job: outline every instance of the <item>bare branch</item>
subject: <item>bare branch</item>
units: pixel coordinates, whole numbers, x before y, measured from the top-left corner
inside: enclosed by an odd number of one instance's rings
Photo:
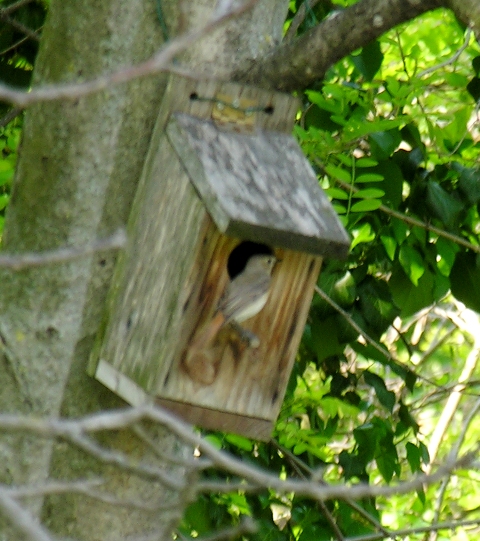
[[[31,541],[54,541],[54,540],[45,528],[35,520],[36,519],[22,507],[4,491],[0,490],[0,510],[5,516],[9,518],[12,524],[16,527],[18,531],[22,533]]]
[[[22,113],[22,109],[18,108],[13,108],[5,114],[5,116],[0,119],[0,128],[5,126]],[[0,55],[2,54],[0,51]]]
[[[160,450],[157,443],[149,436],[147,432],[139,423],[131,427],[131,429],[137,436],[140,439],[144,442],[157,457],[164,461],[169,462],[175,465],[187,467],[190,469],[201,470],[214,467],[213,462],[207,459],[196,457],[190,459],[177,456],[173,456],[169,454],[166,454],[164,450]]]
[[[14,12],[25,5],[26,5],[32,2],[34,0],[18,0],[18,1],[11,4],[1,9],[0,10],[0,16],[7,15],[8,15]]]
[[[95,487],[102,485],[104,481],[100,479],[89,479],[70,482],[52,481],[46,482],[39,485],[15,486],[10,486],[0,485],[0,491],[3,491],[11,497],[17,499],[19,498],[41,496],[55,494],[60,494],[74,492],[78,492],[82,493]]]
[[[85,444],[81,437],[83,433],[124,428],[136,423],[142,419],[148,419],[164,426],[176,434],[186,443],[198,448],[200,452],[212,460],[217,467],[246,480],[251,485],[275,490],[281,493],[294,492],[319,501],[342,498],[357,499],[367,497],[383,496],[387,497],[395,494],[408,493],[437,482],[456,470],[468,467],[475,458],[476,452],[470,453],[456,460],[449,459],[432,474],[423,474],[396,485],[382,486],[371,486],[363,483],[351,486],[345,485],[322,485],[314,480],[282,480],[276,475],[235,458],[220,450],[192,430],[191,426],[184,422],[165,410],[149,405],[141,407],[101,413],[75,420],[50,420],[34,419],[27,416],[13,415],[0,415],[0,428],[9,431],[26,431],[49,437],[61,437],[67,440],[76,441],[81,445]],[[91,451],[99,457],[128,468],[126,457],[118,460],[114,452],[99,450],[89,444],[84,448]],[[164,472],[159,473],[157,468],[136,466],[133,472],[168,483],[168,479],[162,479]]]
[[[311,10],[320,0],[305,0],[299,7],[285,35],[284,40],[285,42],[289,42],[294,38],[296,33],[298,29],[305,19],[307,13],[307,9]]]
[[[473,420],[477,415],[480,409],[480,399],[477,399],[463,423],[461,434],[456,440],[454,448],[452,452],[454,456],[458,455],[462,444],[464,443],[467,431]],[[435,508],[435,513],[432,525],[436,527],[439,523],[440,515],[443,505],[444,498],[448,484],[450,481],[450,475],[442,480],[436,501]],[[437,528],[430,541],[435,541],[437,538]]]
[[[0,253],[0,268],[9,268],[16,271],[31,267],[36,267],[51,264],[64,263],[76,259],[101,251],[125,248],[126,241],[126,235],[124,230],[119,230],[111,236],[96,242],[89,246],[79,247],[65,247],[47,251],[17,254]]]
[[[24,108],[34,103],[64,99],[76,99],[134,79],[166,71],[177,71],[171,63],[177,54],[217,28],[250,9],[256,4],[258,0],[248,0],[238,6],[234,6],[231,10],[214,16],[202,27],[174,38],[165,44],[153,57],[138,65],[124,68],[110,74],[103,75],[95,79],[81,83],[50,85],[34,88],[29,92],[15,90],[5,85],[0,85],[0,100],[13,104],[19,107]]]
[[[38,42],[40,40],[40,36],[37,32],[32,30],[28,27],[10,17],[2,11],[0,11],[0,19],[10,25],[14,28],[22,33],[29,38],[34,40]]]
[[[71,430],[67,430],[62,438],[70,442],[90,455],[95,457],[104,463],[115,465],[123,470],[139,476],[143,478],[159,482],[165,486],[178,492],[182,485],[175,476],[169,476],[163,469],[147,464],[134,464],[128,456],[120,452],[110,450],[103,447],[92,439],[80,434],[76,434]]]
[[[476,338],[474,346],[469,353],[465,361],[463,369],[457,383],[452,390],[442,411],[436,423],[435,429],[431,437],[428,447],[431,462],[434,462],[439,449],[440,445],[443,440],[448,427],[452,421],[466,387],[465,383],[469,380],[477,366],[480,356],[480,339]]]
[[[453,234],[417,219],[394,210],[382,204],[378,209],[386,214],[396,218],[410,225],[418,227],[444,238],[473,251],[473,252],[480,253],[480,245],[475,245],[466,240],[462,237]],[[335,182],[342,187],[350,191],[355,192],[359,190],[358,188],[335,178]]]
[[[399,24],[412,19],[428,11],[443,6],[442,0],[360,0],[353,5],[324,20],[317,26],[295,40],[282,44],[261,60],[255,62],[248,71],[237,73],[235,78],[249,82],[253,82],[258,86],[268,87],[286,91],[302,89],[316,81],[322,79],[330,66],[350,53],[379,37],[385,32]]]
[[[455,530],[460,527],[477,526],[480,524],[480,519],[472,519],[474,520],[454,521],[446,522],[435,525],[422,526],[399,530],[391,532],[390,539],[405,538],[410,535],[433,531],[448,530]],[[347,538],[346,541],[376,541],[385,539],[384,533],[374,533]]]

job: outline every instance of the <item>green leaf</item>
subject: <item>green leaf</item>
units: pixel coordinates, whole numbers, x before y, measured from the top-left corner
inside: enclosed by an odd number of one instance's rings
[[[351,56],[351,60],[359,72],[364,76],[367,81],[371,81],[381,66],[383,59],[383,55],[381,51],[380,43],[377,41],[373,41],[362,48],[360,54]]]
[[[377,375],[367,370],[363,374],[364,379],[367,384],[368,385],[374,388],[377,397],[381,404],[391,412],[392,412],[396,401],[395,393],[387,389],[384,380]]]
[[[375,459],[380,472],[385,481],[388,483],[392,480],[394,474],[400,475],[400,468],[398,460],[398,457],[395,446],[389,439],[385,439],[381,444],[382,451]]]
[[[437,182],[432,181],[427,183],[427,190],[426,201],[434,214],[445,224],[449,227],[453,227],[456,223],[459,215],[463,208],[463,204],[443,189]]]
[[[9,200],[10,200],[10,195],[6,194],[2,194],[1,196],[0,194],[0,211],[4,209],[7,205]]]
[[[417,433],[419,429],[419,426],[410,412],[407,406],[401,401],[399,409],[399,417],[405,428],[412,428],[415,433]],[[412,391],[413,389],[414,383],[406,386]]]
[[[332,206],[337,214],[341,215],[342,214],[346,214],[347,210],[346,207],[337,203],[332,203]]]
[[[360,175],[355,178],[355,183],[377,182],[384,180],[384,176],[380,174],[370,173],[366,173]]]
[[[376,160],[369,158],[361,158],[357,160],[356,160],[355,164],[357,165],[355,166],[361,168],[366,167],[373,167],[379,164]]]
[[[384,235],[380,235],[380,239],[390,260],[393,261],[395,256],[397,244],[396,240],[392,237]]]
[[[396,305],[400,307],[402,318],[410,315],[432,304],[435,300],[434,292],[435,282],[432,274],[427,268],[418,282],[418,286],[414,285],[401,268],[393,270],[389,283],[390,289]]]
[[[436,258],[437,266],[441,274],[447,277],[449,276],[452,268],[455,261],[456,254],[459,249],[458,245],[441,237],[440,237],[435,241],[435,246],[437,251],[438,257]]]
[[[460,301],[464,303],[467,307],[480,313],[480,267],[478,263],[478,256],[472,253],[458,253],[450,274],[450,278],[452,294]]]
[[[480,75],[480,56],[477,56],[472,59],[472,66],[474,70],[477,75]]]
[[[354,247],[361,243],[366,243],[370,242],[375,239],[375,234],[371,227],[370,223],[364,223],[358,228],[352,230],[351,232],[353,237],[350,249],[352,250]]]
[[[469,205],[476,205],[480,200],[480,171],[476,168],[470,168],[464,167],[456,162],[452,162],[452,169],[460,173],[459,182],[459,187],[464,197],[466,198]]]
[[[385,159],[389,157],[399,145],[402,139],[399,130],[390,130],[388,131],[380,131],[377,133],[372,133],[369,137],[372,147],[372,152],[378,159]]]
[[[199,533],[200,535],[205,533],[212,529],[211,513],[209,513],[210,502],[205,498],[201,498],[188,506],[185,512],[185,517],[184,519],[188,524],[189,529],[193,529]]]
[[[325,165],[325,170],[329,176],[336,178],[344,182],[349,183],[351,182],[351,175],[349,171],[333,165],[327,165],[326,167]]]
[[[245,437],[235,434],[226,434],[225,439],[228,443],[232,444],[240,449],[244,451],[251,452],[254,446],[252,441]]]
[[[400,248],[399,257],[399,261],[407,275],[415,286],[418,286],[418,282],[425,272],[425,267],[424,260],[414,248],[408,244],[403,243]]]
[[[406,122],[406,118],[397,118],[395,119],[378,119],[380,120],[358,122],[357,124],[350,123],[345,134],[346,140],[348,141],[369,135],[379,144],[381,144],[377,141],[382,141],[382,148],[387,140],[389,149],[395,139],[396,142],[391,150],[392,152],[398,145],[401,140],[398,130],[394,130],[400,126],[403,126]]]
[[[353,204],[351,208],[351,212],[366,212],[376,210],[382,205],[381,201],[376,199],[366,199]]]
[[[407,442],[406,446],[407,460],[409,464],[410,468],[413,474],[421,470],[421,453],[420,449],[411,442]]]
[[[342,467],[344,476],[347,480],[353,477],[357,477],[361,480],[369,479],[366,473],[366,462],[363,457],[359,457],[351,454],[346,451],[342,451],[338,458],[339,465]]]
[[[360,190],[352,194],[352,197],[357,198],[361,198],[365,199],[370,198],[380,198],[384,196],[385,192],[382,190],[374,188],[369,188]]]
[[[422,442],[419,442],[418,445],[421,455],[422,462],[427,465],[428,464],[430,464],[430,457],[427,446]]]
[[[349,196],[347,192],[341,189],[337,188],[329,188],[324,190],[324,191],[327,195],[333,199],[348,200]]]
[[[370,327],[369,331],[373,333],[375,336],[379,337],[393,321],[399,312],[398,308],[393,304],[391,294],[387,283],[382,280],[367,277],[362,283],[357,286],[359,298],[358,305],[365,320]]]
[[[475,101],[476,102],[480,100],[480,78],[478,77],[473,77],[467,85],[466,89]]]

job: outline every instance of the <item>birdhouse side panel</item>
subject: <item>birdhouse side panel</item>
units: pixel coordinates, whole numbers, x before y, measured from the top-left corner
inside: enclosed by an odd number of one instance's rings
[[[197,194],[168,141],[164,139],[155,157],[151,159],[142,184],[137,193],[128,228],[128,245],[115,275],[110,294],[108,321],[98,357],[148,392],[155,388],[157,380],[168,367],[182,337],[179,331],[182,324],[183,307],[189,296],[187,283],[203,232],[210,225],[210,220]]]

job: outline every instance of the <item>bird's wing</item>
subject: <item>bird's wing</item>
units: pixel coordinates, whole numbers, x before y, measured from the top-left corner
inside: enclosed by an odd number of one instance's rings
[[[219,303],[218,308],[224,315],[227,322],[236,319],[247,307],[263,298],[267,295],[271,279],[270,275],[264,272],[252,273],[248,276],[241,274],[237,277],[227,286],[226,290]]]

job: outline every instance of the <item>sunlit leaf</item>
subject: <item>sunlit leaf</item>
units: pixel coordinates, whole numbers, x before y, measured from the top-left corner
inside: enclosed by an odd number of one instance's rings
[[[344,182],[349,183],[351,182],[351,173],[348,171],[339,167],[332,165],[328,165],[324,167],[327,173],[327,174]]]
[[[358,175],[355,179],[355,183],[377,182],[384,180],[384,176],[380,174],[370,173],[366,173],[364,174]]]
[[[414,248],[408,244],[401,244],[399,255],[399,261],[407,275],[415,286],[418,286],[418,282],[425,271],[425,264],[424,260],[415,248]]]
[[[374,199],[367,199],[354,203],[351,208],[351,212],[366,212],[375,210],[379,208],[382,204],[380,200]]]
[[[358,190],[352,194],[352,197],[357,198],[361,198],[365,199],[370,198],[379,198],[383,197],[386,193],[382,190],[373,188],[368,188],[366,189]]]

